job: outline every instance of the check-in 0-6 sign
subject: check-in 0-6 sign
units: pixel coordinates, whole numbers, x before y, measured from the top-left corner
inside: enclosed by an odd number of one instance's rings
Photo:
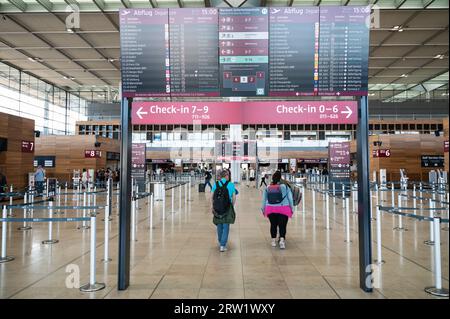
[[[22,141],[22,152],[26,152],[30,153],[34,152],[34,141]]]
[[[97,150],[85,150],[85,158],[101,158],[101,151]]]

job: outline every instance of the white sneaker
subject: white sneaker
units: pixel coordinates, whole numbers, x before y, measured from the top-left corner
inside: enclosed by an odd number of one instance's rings
[[[285,241],[284,240],[280,240],[279,243],[280,250],[281,249],[285,249]]]
[[[276,239],[272,239],[271,244],[272,247],[276,247],[277,246]]]
[[[228,250],[227,249],[225,246],[220,246],[220,252],[224,252]]]

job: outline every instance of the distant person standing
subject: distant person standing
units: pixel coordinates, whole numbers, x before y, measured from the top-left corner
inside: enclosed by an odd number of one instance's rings
[[[38,166],[34,174],[36,189],[38,195],[42,195],[43,191],[43,186],[45,179],[45,171],[40,164]]]
[[[215,183],[212,189],[211,204],[211,210],[213,214],[213,222],[217,228],[217,236],[220,248],[219,249],[221,253],[227,250],[227,246],[230,224],[235,223],[235,215],[234,206],[236,199],[236,194],[235,185],[230,180],[230,175],[227,170],[223,170],[220,174],[221,179]]]
[[[83,187],[86,189],[87,189],[89,181],[90,178],[89,173],[84,167],[83,169],[81,179]]]

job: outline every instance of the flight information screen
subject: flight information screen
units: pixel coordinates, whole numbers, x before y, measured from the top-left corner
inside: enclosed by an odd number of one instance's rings
[[[218,10],[215,8],[195,8],[191,9],[173,9],[169,10],[170,34],[170,64],[171,96],[219,96],[219,75],[218,52]]]
[[[170,96],[169,55],[169,32],[168,9],[124,9],[120,11],[120,29],[121,63],[122,95],[125,97],[159,97]]]
[[[269,58],[270,70],[269,82],[270,86],[269,96],[306,96],[317,95],[318,91],[318,66],[319,30],[319,7],[290,7],[288,8],[270,8],[270,32],[269,34],[270,54]]]
[[[268,8],[228,8],[219,10],[219,54],[221,89],[221,96],[266,96],[268,93],[269,63],[268,51],[269,47],[269,19]]]
[[[120,10],[120,27],[122,90],[123,97],[247,97],[270,96],[274,97],[368,95],[368,70],[370,6],[325,6],[318,7],[225,8],[127,9]]]
[[[369,44],[370,7],[350,6],[329,7],[325,6],[320,8],[319,61],[319,95],[366,95],[368,90],[368,66]]]

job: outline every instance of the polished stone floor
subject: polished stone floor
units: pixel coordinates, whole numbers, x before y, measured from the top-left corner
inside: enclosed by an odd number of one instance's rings
[[[165,219],[162,214],[162,202],[155,202],[151,230],[147,199],[142,199],[139,204],[136,240],[131,242],[131,269],[130,288],[125,291],[117,291],[118,218],[115,195],[112,221],[110,225],[110,262],[104,264],[104,232],[103,211],[99,212],[96,237],[96,281],[107,284],[105,289],[90,293],[80,292],[77,288],[77,272],[81,286],[89,282],[90,230],[78,230],[79,222],[53,223],[53,235],[60,243],[45,245],[40,242],[48,238],[48,224],[35,223],[32,230],[18,231],[19,223],[9,223],[7,231],[7,254],[16,258],[11,262],[0,264],[0,298],[248,298],[308,298],[312,299],[361,298],[436,298],[424,292],[424,287],[434,285],[433,247],[422,243],[429,238],[429,222],[403,218],[407,231],[394,230],[399,218],[387,213],[382,214],[382,257],[385,263],[377,268],[378,278],[372,293],[364,293],[359,286],[357,216],[350,205],[351,242],[345,242],[345,218],[342,200],[330,201],[330,229],[325,229],[325,201],[321,194],[316,193],[316,219],[313,221],[312,192],[307,190],[305,196],[305,213],[301,204],[289,223],[285,250],[270,247],[269,221],[260,214],[260,190],[240,184],[236,208],[237,220],[231,227],[228,251],[219,253],[212,217],[208,210],[210,193],[197,193],[197,186],[191,189],[191,201],[185,201],[183,188],[179,199],[179,190],[175,189],[174,210],[172,214],[171,190],[167,192]],[[442,230],[441,237],[443,286],[448,289],[448,230]],[[68,211],[55,217],[80,217],[81,212]],[[373,255],[376,260],[375,220],[372,224]],[[383,193],[383,205],[390,205],[390,193]],[[47,211],[34,211],[34,217],[48,217]],[[99,205],[104,202],[105,195],[98,195],[96,200]],[[68,196],[67,205],[76,204],[72,196]],[[22,209],[13,212],[18,217],[23,216]],[[428,203],[417,202],[418,207],[427,207]],[[417,210],[417,214],[428,215],[428,211]],[[60,204],[65,205],[65,199],[62,195]],[[443,211],[443,217],[448,218],[448,211]]]

